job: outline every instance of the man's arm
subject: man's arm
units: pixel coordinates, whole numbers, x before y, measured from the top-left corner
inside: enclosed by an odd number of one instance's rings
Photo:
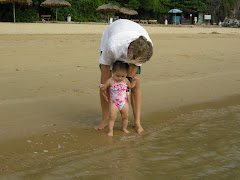
[[[138,78],[133,77],[131,83],[127,78],[126,80],[128,88],[130,88],[130,89],[135,87],[136,83],[136,81]]]
[[[101,84],[105,84],[106,82],[111,76],[110,66],[106,65],[103,65],[102,63],[101,68]],[[101,90],[101,93],[105,100],[108,102],[108,100],[107,91],[105,90]]]
[[[135,75],[138,69],[138,66],[134,65],[136,64],[131,64],[130,63],[128,72],[127,76],[132,77]]]

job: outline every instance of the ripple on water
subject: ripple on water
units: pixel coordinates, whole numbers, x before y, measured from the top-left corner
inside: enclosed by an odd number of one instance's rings
[[[240,169],[239,164],[240,152],[239,154],[240,143],[239,138],[240,124],[239,120],[240,118],[239,114],[240,106],[231,107],[220,109],[212,109],[195,111],[190,114],[183,114],[175,119],[157,125],[151,130],[155,133],[150,133],[148,139],[151,143],[151,146],[157,147],[161,147],[161,152],[150,153],[141,151],[143,157],[147,158],[147,166],[151,167],[151,163],[153,162],[158,168],[152,173],[156,175],[160,172],[157,169],[163,169],[170,174],[181,177],[182,176],[192,178],[198,178],[203,176],[220,177],[233,177],[237,176]],[[152,147],[149,149],[158,149]]]
[[[167,179],[200,179],[206,177],[210,179],[233,179],[239,175],[240,169],[240,142],[239,138],[240,126],[240,106],[236,106],[219,109],[210,109],[194,111],[188,114],[183,114],[173,119],[158,122],[158,117],[148,117],[158,123],[152,124],[146,127],[147,131],[141,135],[136,134],[129,126],[131,133],[128,135],[123,134],[118,127],[113,138],[107,137],[106,131],[100,132],[93,131],[86,134],[86,130],[76,133],[72,132],[69,134],[56,133],[54,148],[56,146],[55,151],[48,149],[49,151],[41,158],[52,158],[50,161],[46,160],[48,166],[44,165],[28,170],[21,171],[20,173],[15,173],[16,177],[44,179],[85,178],[112,178],[117,177],[120,179],[140,179],[147,176],[149,179],[159,177]],[[68,144],[69,148],[65,153],[67,155],[62,157],[58,148],[60,139],[56,139],[64,135],[61,140],[65,142],[67,137],[68,143],[64,145],[66,150]],[[83,136],[87,134],[91,136],[84,141],[73,141],[78,136]],[[43,137],[52,141],[53,136],[47,136]],[[35,140],[31,138],[31,143],[24,141],[29,144],[33,144]],[[40,158],[39,153],[33,157]]]

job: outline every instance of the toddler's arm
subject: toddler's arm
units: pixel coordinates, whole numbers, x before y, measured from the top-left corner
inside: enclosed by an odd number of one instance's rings
[[[99,88],[104,91],[109,87],[110,87],[111,81],[111,79],[108,79],[105,84],[101,84],[100,83]]]

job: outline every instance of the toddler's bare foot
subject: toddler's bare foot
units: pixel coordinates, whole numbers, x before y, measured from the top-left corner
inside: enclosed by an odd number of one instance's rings
[[[113,136],[113,131],[109,131],[107,135],[109,136]]]
[[[135,130],[136,130],[138,134],[140,134],[144,132],[144,130],[141,125],[135,125]]]
[[[95,130],[103,130],[108,124],[109,123],[105,123],[103,120],[100,124],[94,127]]]
[[[127,134],[130,133],[127,129],[122,129],[123,132]]]

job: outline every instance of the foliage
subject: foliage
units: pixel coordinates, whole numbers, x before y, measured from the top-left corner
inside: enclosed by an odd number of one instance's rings
[[[170,9],[175,8],[183,10],[185,12],[197,12],[210,13],[216,15],[218,19],[223,19],[227,16],[231,16],[231,13],[235,5],[238,0],[68,0],[72,6],[68,8],[58,8],[58,19],[61,21],[66,21],[67,14],[70,14],[73,21],[78,21],[82,22],[91,21],[100,21],[100,17],[105,13],[96,12],[96,8],[101,5],[106,3],[110,3],[116,5],[120,7],[126,7],[130,9],[136,9],[139,13],[139,18],[155,18],[159,19],[160,14],[167,13]],[[45,0],[33,0],[32,5],[28,6],[16,4],[16,22],[33,22],[37,20],[37,15],[48,14],[55,16],[55,9],[52,9],[40,7],[40,4]],[[12,4],[0,4],[0,21],[13,21]]]
[[[36,20],[36,16],[37,14],[36,9],[34,9],[31,7],[26,7],[22,5],[18,5],[20,6],[16,6],[19,8],[16,8],[16,22],[34,22]]]
[[[236,2],[236,0],[212,0],[211,3],[212,10],[217,17],[217,20],[215,21],[219,21],[219,20],[223,21],[225,17],[230,17],[232,16],[231,12],[233,8],[234,10],[234,6]]]
[[[124,7],[131,9],[138,10],[140,6],[141,5],[139,1],[135,0],[130,0],[129,2],[124,4]]]
[[[0,20],[4,22],[11,21],[13,21],[13,7],[7,4],[0,4]]]
[[[69,0],[69,2],[71,5],[71,7],[67,8],[60,8],[59,11],[59,20],[66,20],[66,17],[69,13],[71,16],[73,21],[79,21],[83,22],[90,21],[98,21],[99,17],[99,13],[95,11],[97,7],[103,4],[104,3],[100,0],[83,0],[79,1],[73,0]]]

